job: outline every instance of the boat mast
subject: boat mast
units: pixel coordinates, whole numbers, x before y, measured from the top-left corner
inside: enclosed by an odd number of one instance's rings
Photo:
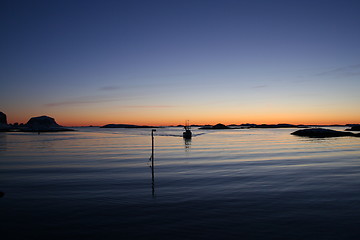
[[[185,122],[184,129],[187,131],[191,129],[189,122],[189,120],[186,120]]]

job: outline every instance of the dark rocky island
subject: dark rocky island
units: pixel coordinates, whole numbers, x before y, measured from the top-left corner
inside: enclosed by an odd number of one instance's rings
[[[0,131],[7,131],[11,128],[10,127],[7,123],[7,117],[5,113],[1,112],[0,113]]]
[[[211,126],[204,126],[199,128],[199,129],[208,130],[224,129],[231,129],[231,128],[223,124],[219,123],[218,124]]]
[[[209,125],[206,125],[199,128],[200,129],[204,129],[208,130],[215,129],[241,129],[260,128],[302,128],[307,126],[302,125],[284,124],[286,123],[276,124],[254,124],[248,123],[239,125],[233,124],[227,126],[223,124],[220,123],[213,126]]]
[[[346,131],[360,131],[360,125],[356,125],[352,126],[350,129],[346,129]]]
[[[6,114],[5,114],[2,112],[0,112],[0,124],[4,124],[7,125],[7,118]]]
[[[20,131],[29,132],[50,132],[69,131],[75,131],[72,129],[64,128],[64,127],[56,123],[55,119],[51,117],[45,116],[41,116],[37,117],[32,117],[24,126],[19,129]]]
[[[298,126],[299,125],[288,124],[283,123],[279,124],[264,124],[252,126],[255,128],[297,128]]]
[[[263,124],[259,125],[255,124],[248,124],[250,123],[238,125],[234,124],[227,126],[223,124],[220,123],[213,126],[209,125],[205,125],[205,126],[198,128],[201,129],[209,130],[224,129],[239,129],[258,128],[296,128],[301,127],[301,126],[289,124]]]
[[[334,137],[351,136],[360,137],[360,134],[356,134],[349,132],[345,132],[328,129],[318,128],[307,128],[309,129],[305,129],[294,131],[296,132],[290,133],[293,135],[305,137],[319,138]]]
[[[46,116],[33,117],[25,124],[17,124],[19,123],[12,124],[8,124],[7,121],[6,114],[0,112],[0,131],[6,132],[10,131],[27,132],[51,132],[70,131],[74,131],[73,129],[69,129],[57,124],[54,118]]]
[[[109,124],[105,125],[99,128],[158,128],[160,127],[150,126],[141,126],[137,125],[125,124]]]

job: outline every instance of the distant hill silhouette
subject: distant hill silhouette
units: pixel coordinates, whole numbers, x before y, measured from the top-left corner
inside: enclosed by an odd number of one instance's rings
[[[108,124],[100,127],[101,128],[157,128],[159,127],[151,126],[141,126],[137,125],[125,124]]]
[[[10,127],[7,123],[7,117],[5,113],[1,112],[0,113],[0,130],[1,132],[6,131],[8,131]]]
[[[73,129],[69,129],[62,126],[58,124],[57,123],[54,118],[47,116],[32,117],[26,124],[17,124],[19,123],[11,124],[7,124],[6,116],[4,113],[0,112],[0,131],[9,131],[30,132],[49,132],[70,131],[74,131]]]
[[[1,112],[0,113],[0,124],[6,124],[7,126],[7,117],[5,113]]]
[[[346,129],[346,131],[360,131],[360,125],[356,125],[352,126],[350,129]]]
[[[231,128],[223,124],[219,123],[213,126],[208,126],[200,127],[199,129],[209,130],[218,129],[229,129]]]
[[[47,116],[41,116],[37,117],[33,117],[23,126],[25,127],[20,128],[21,131],[32,132],[49,132],[68,131],[74,131],[71,129],[65,128],[58,124],[56,122],[54,118]]]
[[[360,134],[356,134],[349,132],[338,131],[334,130],[319,128],[307,128],[309,129],[305,129],[294,131],[296,132],[290,133],[293,135],[307,137],[319,138],[332,137],[352,136],[360,137]]]

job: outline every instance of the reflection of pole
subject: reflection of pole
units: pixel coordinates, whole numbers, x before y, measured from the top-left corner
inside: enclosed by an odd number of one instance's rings
[[[156,130],[157,129],[152,129],[151,135],[152,139],[152,148],[151,161],[152,177],[152,195],[154,196],[155,187],[154,184],[154,133]]]

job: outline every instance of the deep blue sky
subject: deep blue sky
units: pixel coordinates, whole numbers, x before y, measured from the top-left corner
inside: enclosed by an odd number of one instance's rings
[[[26,121],[30,116],[46,114],[52,115],[66,124],[92,124],[110,122],[140,122],[156,124],[181,123],[186,119],[201,123],[221,121],[229,123],[286,121],[296,123],[307,122],[319,123],[360,121],[360,114],[356,113],[360,100],[360,1],[323,1],[319,0],[285,1],[233,1],[229,0],[209,1],[183,0],[147,1],[20,1],[2,1],[0,13],[1,19],[1,53],[0,72],[1,82],[0,111],[7,113],[10,121]]]

